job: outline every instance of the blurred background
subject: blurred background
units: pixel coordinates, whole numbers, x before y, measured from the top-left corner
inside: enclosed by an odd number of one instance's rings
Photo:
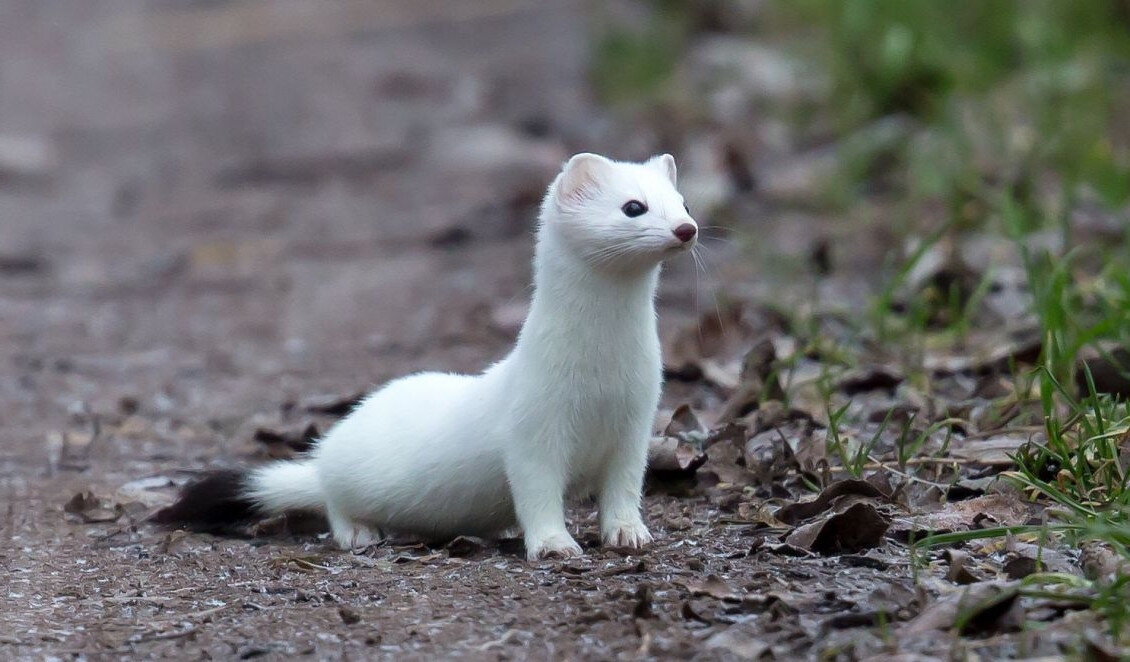
[[[763,550],[754,528],[785,532],[766,505],[804,499],[837,477],[896,477],[897,525],[913,532],[1031,523],[1030,507],[1079,513],[1097,535],[1064,538],[1067,554],[1100,537],[1127,555],[1130,486],[1130,0],[0,0],[0,506],[0,573],[12,581],[0,617],[0,644],[14,656],[103,654],[225,658],[306,652],[328,657],[463,651],[473,656],[590,658],[701,653],[707,623],[736,624],[708,640],[750,659],[764,652],[871,660],[879,650],[974,651],[964,645],[899,639],[937,584],[898,541],[884,559]],[[461,563],[455,551],[382,547],[370,556],[328,554],[314,533],[285,541],[286,521],[244,539],[189,535],[142,523],[199,470],[301,453],[368,388],[416,370],[477,371],[506,353],[527,311],[536,206],[563,161],[578,150],[629,160],[674,153],[681,187],[702,230],[698,256],[683,255],[666,265],[658,303],[667,379],[658,425],[695,493],[649,494],[645,507],[658,542],[639,565],[550,580],[492,542],[489,563]],[[1130,573],[1115,558],[1118,578],[1035,609],[1015,637],[985,628],[985,657],[1062,654],[1088,633],[1075,608],[1082,603],[1114,630],[1130,620],[1124,597]],[[1036,567],[1081,586],[1048,560],[1054,550],[1030,545]],[[996,620],[1019,603],[1017,590],[982,611]],[[575,519],[591,548],[599,538],[591,512]],[[1002,470],[1027,491],[996,499]],[[949,635],[983,623],[963,608]],[[951,580],[982,582],[949,556]],[[975,571],[1000,578],[985,545]],[[1081,655],[1114,660],[1090,635]],[[717,618],[686,600],[717,597]],[[708,575],[699,589],[677,584],[688,572]],[[943,514],[936,526],[901,515]],[[611,568],[619,552],[586,557]]]
[[[671,263],[662,289],[662,332],[667,339],[703,314],[723,324],[732,301],[753,301],[784,310],[793,325],[835,325],[895,351],[920,352],[925,332],[945,331],[944,342],[973,343],[979,330],[1041,325],[1035,305],[1061,303],[1063,368],[1069,371],[1080,346],[1127,334],[1126,246],[1130,167],[1130,4],[1126,0],[937,2],[890,0],[862,2],[737,0],[607,2],[279,0],[1,0],[0,9],[0,408],[8,467],[38,456],[46,430],[62,428],[77,410],[143,406],[175,415],[160,444],[175,443],[178,420],[207,421],[205,449],[216,453],[248,414],[312,392],[345,393],[417,369],[475,370],[505,352],[525,312],[535,206],[566,156],[585,149],[628,160],[667,150],[678,157],[681,184],[704,231],[701,269],[688,258]],[[1059,273],[1060,279],[1033,294],[1032,275]]]

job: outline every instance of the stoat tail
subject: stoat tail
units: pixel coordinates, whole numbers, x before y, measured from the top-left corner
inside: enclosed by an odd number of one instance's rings
[[[324,499],[315,469],[310,461],[284,461],[249,470],[219,470],[211,472],[185,486],[175,503],[157,512],[152,519],[157,523],[183,526],[195,530],[205,531],[222,529],[229,526],[291,511],[304,511],[317,510],[323,507]]]

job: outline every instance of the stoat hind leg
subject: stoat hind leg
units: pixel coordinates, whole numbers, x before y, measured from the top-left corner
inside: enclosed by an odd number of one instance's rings
[[[350,550],[362,548],[378,543],[383,539],[380,531],[365,524],[350,519],[331,505],[327,510],[332,536],[336,544],[343,550]]]

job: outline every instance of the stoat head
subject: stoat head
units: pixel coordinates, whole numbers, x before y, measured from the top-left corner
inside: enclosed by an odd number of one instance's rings
[[[595,154],[581,153],[571,158],[551,186],[543,207],[543,230],[555,233],[567,249],[595,268],[611,270],[631,270],[655,266],[667,257],[690,249],[695,244],[698,228],[676,186],[676,164],[671,154],[661,154],[641,163],[617,162]]]

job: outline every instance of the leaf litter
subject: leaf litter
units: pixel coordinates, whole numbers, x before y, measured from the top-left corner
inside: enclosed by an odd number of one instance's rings
[[[533,573],[545,589],[562,580],[582,589],[577,607],[583,613],[586,593],[624,594],[624,617],[600,608],[584,620],[593,624],[619,621],[679,623],[709,650],[739,657],[780,657],[841,643],[861,655],[883,651],[892,637],[909,645],[926,637],[988,638],[1015,635],[1025,618],[1065,624],[1077,608],[1062,609],[1053,598],[1028,598],[1017,582],[1042,574],[1110,576],[1120,567],[1117,555],[1093,546],[1080,555],[1030,537],[1009,537],[1004,545],[967,540],[935,551],[914,550],[914,542],[927,536],[1024,525],[1039,521],[1041,509],[1000,477],[1015,466],[1014,453],[1041,438],[1039,431],[1005,426],[994,432],[972,421],[976,410],[1013,393],[1009,382],[987,381],[1001,369],[1000,358],[956,360],[932,367],[932,389],[925,395],[910,388],[912,377],[883,360],[853,368],[835,366],[825,402],[790,397],[790,389],[816,383],[794,368],[803,340],[790,336],[775,315],[758,322],[762,309],[733,306],[723,314],[733,326],[711,328],[696,342],[689,333],[676,340],[678,365],[667,369],[694,397],[660,413],[650,446],[646,508],[659,542],[645,552],[600,549],[592,514],[578,519],[585,558],[528,568],[521,559],[521,544],[461,537],[437,546],[395,540],[346,555],[331,549],[322,518],[273,518],[236,533],[264,550],[287,544],[297,551],[260,560],[261,571],[303,586],[319,575],[360,582],[361,572],[384,572],[386,582],[422,581],[432,571],[473,575],[483,586],[506,587],[516,573]],[[359,401],[355,394],[339,398],[324,395],[282,404],[276,417],[258,418],[242,448],[247,460],[301,457],[325,428]],[[172,473],[131,480],[106,499],[84,490],[65,503],[63,512],[73,522],[94,527],[130,523],[113,535],[139,541],[144,513],[165,503],[189,475]],[[149,546],[150,554],[190,559],[193,535],[173,531]],[[636,625],[632,632],[649,651],[677,654],[683,644],[651,626]],[[345,627],[367,628],[372,616],[362,605],[318,598],[336,605],[333,616]],[[194,627],[134,634],[133,642],[197,637]],[[109,416],[99,434],[114,434],[123,424]],[[130,408],[131,427],[146,427],[145,414]]]

